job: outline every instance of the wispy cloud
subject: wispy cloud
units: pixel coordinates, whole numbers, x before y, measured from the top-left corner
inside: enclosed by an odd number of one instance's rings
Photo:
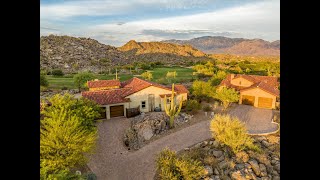
[[[118,1],[104,0],[83,1],[76,0],[58,4],[45,4],[41,5],[41,24],[50,24],[40,26],[45,27],[52,27],[50,23],[56,25],[60,31],[55,34],[70,34],[74,36],[81,36],[94,38],[104,43],[119,46],[132,39],[139,41],[158,41],[168,39],[188,39],[201,36],[224,36],[231,37],[260,38],[272,41],[280,38],[280,0],[274,0],[261,1],[251,0],[230,0],[226,1],[216,0],[137,0]],[[78,19],[73,19],[81,16],[92,17],[90,20]],[[228,2],[237,3],[241,5],[226,7]],[[41,29],[41,35],[47,35],[50,30]],[[155,11],[164,11],[156,16]]]

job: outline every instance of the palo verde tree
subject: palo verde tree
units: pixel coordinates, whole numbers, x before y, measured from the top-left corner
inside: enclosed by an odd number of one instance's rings
[[[174,72],[167,72],[166,77],[166,78],[170,83],[172,79],[176,79],[177,75],[178,75],[176,71],[172,71]]]
[[[51,175],[58,174],[63,171],[68,171],[72,168],[78,165],[82,165],[86,163],[86,154],[91,153],[95,146],[97,135],[97,130],[93,120],[100,116],[100,107],[94,102],[83,98],[79,99],[75,99],[72,95],[68,94],[62,95],[58,94],[48,99],[50,106],[43,107],[41,112],[44,116],[44,119],[40,120],[40,171],[41,179],[47,179]]]
[[[171,102],[169,108],[167,105],[167,98],[165,94],[164,102],[164,106],[166,114],[168,115],[170,119],[169,124],[170,128],[173,128],[174,126],[174,118],[180,113],[182,105],[183,100],[183,96],[181,99],[179,105],[179,107],[176,106],[176,102],[174,96],[175,93],[174,88],[174,84],[172,84],[172,89]]]
[[[73,77],[74,81],[74,83],[78,88],[80,92],[81,88],[86,86],[86,82],[90,80],[92,80],[96,77],[94,75],[88,72],[82,72],[77,74]]]
[[[229,106],[231,102],[237,102],[239,99],[239,94],[235,89],[231,88],[223,87],[221,87],[216,89],[215,93],[212,93],[212,97],[217,99],[221,101],[224,107],[224,109],[227,109]]]
[[[141,75],[144,79],[148,80],[152,80],[153,76],[151,72],[147,71],[141,74]]]

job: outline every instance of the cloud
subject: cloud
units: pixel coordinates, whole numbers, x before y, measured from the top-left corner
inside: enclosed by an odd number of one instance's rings
[[[219,0],[201,0],[197,1],[189,0],[129,0],[125,1],[95,0],[89,2],[76,0],[77,1],[68,1],[62,4],[45,4],[41,5],[41,26],[46,27],[54,27],[50,24],[57,25],[56,21],[60,21],[59,30],[61,31],[55,33],[93,38],[103,43],[120,46],[132,39],[139,41],[159,41],[169,39],[188,39],[203,36],[221,36],[232,37],[255,38],[261,38],[271,41],[280,39],[280,0],[257,1],[232,7],[219,9],[219,10],[209,7],[214,2],[223,2]],[[182,15],[178,13],[159,17],[149,17],[153,14],[152,10],[161,9],[166,11],[179,9],[184,11],[187,8],[209,6],[206,10],[201,12],[191,11],[191,13]],[[79,16],[110,16],[110,18],[103,18],[99,21],[89,20],[90,25],[82,20],[72,21],[72,18]],[[41,34],[46,35],[50,30],[41,29]],[[133,18],[138,12],[144,19]],[[69,19],[71,23],[61,23],[61,20],[65,21]],[[123,17],[117,15],[127,13]],[[139,12],[144,10],[147,12]],[[90,23],[94,21],[98,23]]]
[[[107,32],[117,37],[119,42],[123,44],[129,40],[134,39],[138,41],[156,41],[168,39],[168,38],[185,39],[201,36],[222,36],[233,37],[256,38],[261,38],[269,40],[276,40],[280,38],[280,5],[279,1],[263,1],[263,2],[225,9],[218,11],[209,12],[190,15],[137,21],[128,22],[120,26],[108,23],[94,26],[87,29],[88,35],[98,34],[102,32],[106,33]]]

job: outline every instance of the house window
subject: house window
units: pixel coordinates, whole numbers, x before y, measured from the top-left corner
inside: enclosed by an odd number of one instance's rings
[[[239,85],[241,85],[241,81],[239,81]]]
[[[167,99],[167,103],[171,103],[171,97],[168,97]]]
[[[146,107],[146,101],[142,101],[141,104],[142,109],[145,109]]]

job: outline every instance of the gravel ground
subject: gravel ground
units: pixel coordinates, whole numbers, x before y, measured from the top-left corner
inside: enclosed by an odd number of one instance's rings
[[[152,180],[155,174],[155,162],[156,156],[160,151],[166,147],[168,147],[172,150],[178,151],[197,143],[210,138],[211,134],[209,130],[209,120],[200,122],[191,126],[185,128],[177,132],[170,134],[147,145],[137,151],[130,152],[124,147],[122,139],[125,130],[130,124],[129,120],[125,118],[116,118],[99,123],[99,137],[97,151],[91,158],[91,161],[87,164],[90,168],[97,176],[99,180]]]

